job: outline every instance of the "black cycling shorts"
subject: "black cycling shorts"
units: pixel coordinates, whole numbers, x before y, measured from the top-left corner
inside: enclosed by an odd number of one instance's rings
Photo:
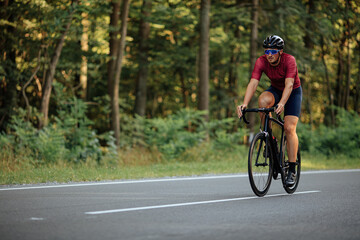
[[[302,90],[301,86],[297,88],[292,90],[291,94],[285,106],[284,114],[285,116],[290,115],[300,117],[301,108],[302,96]],[[284,91],[279,90],[272,86],[271,86],[265,91],[267,91],[273,94],[275,99],[275,102],[274,107],[278,104],[281,99],[283,92]]]

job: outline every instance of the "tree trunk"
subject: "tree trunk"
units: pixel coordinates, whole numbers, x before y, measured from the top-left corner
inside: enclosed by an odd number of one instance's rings
[[[87,96],[87,89],[88,81],[87,72],[88,68],[87,61],[87,57],[83,55],[82,56],[82,60],[81,65],[80,74],[81,94],[82,99],[86,100]],[[82,13],[82,19],[81,24],[83,28],[83,30],[81,38],[81,48],[82,52],[87,52],[89,47],[88,42],[88,35],[89,30],[90,22],[88,19],[88,13]],[[90,3],[86,3],[87,5]]]
[[[232,51],[232,53],[230,57],[229,78],[229,84],[228,93],[232,98],[236,105],[237,103],[238,95],[239,91],[238,86],[238,75],[237,73],[239,68],[240,54],[241,47],[238,45],[241,41],[241,32],[239,28],[239,27],[238,23],[233,30],[235,39],[237,39],[237,43],[232,46],[231,45]],[[228,118],[234,116],[234,105],[232,101],[227,107],[226,111],[227,113],[226,114]],[[234,6],[238,9],[240,9],[243,3],[243,0],[236,0],[236,5]]]
[[[252,20],[251,29],[250,50],[250,64],[249,75],[251,76],[257,57],[257,52],[258,32],[258,25],[259,5],[259,0],[252,0],[252,7],[251,16]],[[255,119],[256,115],[254,114],[250,114],[249,117],[249,122],[250,122],[249,126],[250,130],[249,137],[249,142],[251,142],[254,135],[254,131]],[[251,108],[255,107],[256,103],[255,99],[253,97],[250,102],[248,107]]]
[[[312,17],[316,10],[314,0],[309,0],[306,4],[308,8],[308,16],[306,19],[306,29],[304,38],[305,48],[311,52],[313,50],[314,44],[314,43],[310,34],[316,32],[314,28],[315,26],[313,22]]]
[[[200,38],[199,61],[199,78],[198,101],[198,110],[209,110],[209,35],[210,19],[209,12],[210,14],[211,0],[201,0],[200,21]],[[208,120],[208,115],[206,115],[206,120]]]
[[[346,17],[347,19],[346,24],[346,28],[347,46],[347,76],[346,87],[344,93],[344,107],[347,111],[348,109],[350,93],[351,72],[351,56],[350,52],[351,34],[351,30],[348,13],[349,11],[349,0],[346,0]]]
[[[252,20],[251,26],[251,30],[250,49],[250,71],[249,69],[250,75],[252,72],[257,58],[257,54],[258,34],[258,18],[259,12],[258,14],[259,6],[259,0],[252,0],[251,20]]]
[[[2,64],[6,62],[3,66],[5,74],[4,80],[0,81],[0,132],[5,130],[6,124],[7,123],[17,107],[18,103],[18,99],[16,86],[19,81],[20,73],[16,65],[16,49],[10,46],[16,46],[14,38],[7,38],[1,35],[0,40],[0,52],[2,60]],[[0,2],[0,7],[3,8],[4,14],[0,16],[0,19],[16,24],[15,23],[16,20],[14,15],[7,13],[7,7],[14,8],[14,0],[9,0],[11,1]],[[16,28],[11,24],[1,25],[0,28],[1,33],[5,32],[9,35],[16,35]]]
[[[342,50],[345,46],[344,41],[345,43],[345,39],[342,39],[340,43],[340,47],[337,49],[338,55],[338,67],[337,72],[336,83],[335,92],[337,92],[337,98],[335,102],[338,104],[335,104],[339,107],[344,107],[343,87],[344,75],[344,62]]]
[[[316,8],[314,0],[309,0],[306,4],[307,8],[306,27],[304,39],[305,47],[308,53],[307,55],[310,59],[309,60],[310,64],[306,64],[305,69],[306,67],[305,73],[302,73],[306,76],[300,80],[303,88],[306,92],[307,93],[303,95],[307,97],[305,99],[304,97],[305,103],[305,108],[307,112],[309,115],[309,123],[311,127],[313,122],[312,109],[312,96],[311,92],[312,88],[311,77],[309,76],[312,71],[312,63],[311,65],[312,60],[311,58],[314,47],[313,35],[316,31],[315,26],[312,19],[316,10]]]
[[[321,56],[322,60],[325,70],[325,77],[327,89],[329,102],[330,106],[331,116],[331,124],[334,125],[335,125],[335,113],[333,107],[334,103],[332,91],[332,87],[330,81],[328,72],[328,68],[325,60],[325,56],[324,41],[323,37],[321,37],[321,48],[322,52]]]
[[[237,99],[237,90],[236,80],[237,73],[236,75],[237,63],[237,54],[235,49],[232,45],[232,52],[230,57],[229,72],[228,76],[229,80],[229,83],[227,91],[228,97],[230,97],[234,100]],[[226,117],[230,118],[231,117],[232,117],[234,113],[233,104],[227,104],[226,109]]]
[[[185,79],[183,69],[179,69],[178,73],[180,78],[181,84],[181,88],[183,100],[184,106],[186,109],[188,106],[188,102],[187,98],[189,94],[189,93],[186,88]]]
[[[43,94],[41,103],[41,107],[40,111],[43,115],[42,118],[39,123],[39,128],[41,128],[47,125],[48,121],[48,116],[50,99],[52,88],[52,84],[54,77],[57,64],[60,57],[61,53],[65,40],[65,38],[68,32],[72,22],[73,16],[75,10],[71,10],[65,29],[62,33],[60,38],[58,41],[48,69],[46,75],[45,82],[43,90]],[[72,7],[70,8],[74,9],[74,5],[77,4],[78,0],[76,0],[72,2]]]
[[[142,18],[141,19],[139,31],[140,40],[139,45],[139,69],[138,76],[136,84],[136,94],[135,107],[134,112],[140,116],[144,116],[146,111],[147,88],[148,68],[148,42],[150,31],[150,25],[147,19],[150,15],[151,11],[151,4],[152,4],[151,0],[143,0],[143,4],[141,14]]]
[[[350,39],[348,39],[348,44],[347,48],[348,52],[347,59],[347,78],[346,85],[344,93],[345,93],[344,100],[344,107],[346,110],[350,110],[348,109],[349,101],[350,92],[351,74],[351,62],[350,45]]]
[[[357,41],[358,47],[358,71],[356,87],[355,91],[354,112],[360,113],[359,105],[360,97],[360,41]]]
[[[112,82],[114,78],[115,74],[115,69],[116,59],[120,42],[119,36],[120,34],[120,25],[119,27],[120,14],[121,0],[113,0],[111,3],[112,8],[112,12],[110,17],[109,34],[109,39],[110,37],[109,44],[110,51],[109,56],[109,61],[107,65],[108,79],[108,92],[111,99],[112,99],[112,88],[113,84]]]
[[[312,102],[311,100],[312,92],[312,84],[310,84],[310,78],[311,80],[310,71],[311,67],[308,67],[308,70],[305,75],[306,81],[308,82],[307,86],[308,87],[303,89],[307,89],[307,93],[306,95],[307,97],[306,106],[309,116],[309,125],[312,126],[313,122]]]
[[[112,130],[114,131],[114,135],[116,140],[116,145],[119,146],[120,140],[120,126],[119,103],[119,89],[120,79],[122,67],[122,59],[124,55],[126,39],[127,29],[127,22],[128,14],[129,10],[130,0],[124,0],[121,12],[121,28],[120,32],[121,36],[116,60],[115,69],[115,73],[114,78],[112,82],[112,88],[111,97],[112,95],[111,104],[111,120]]]

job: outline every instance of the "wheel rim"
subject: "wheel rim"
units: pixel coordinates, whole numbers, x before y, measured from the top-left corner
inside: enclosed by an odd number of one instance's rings
[[[271,170],[271,166],[270,162],[271,152],[270,148],[268,148],[268,155],[264,154],[265,146],[265,140],[262,138],[254,139],[254,141],[249,156],[249,173],[251,185],[256,195],[265,195],[268,190],[270,183],[272,175]]]

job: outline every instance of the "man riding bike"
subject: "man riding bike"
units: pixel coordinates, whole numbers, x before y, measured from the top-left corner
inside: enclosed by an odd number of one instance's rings
[[[280,37],[276,35],[271,35],[264,40],[263,45],[265,55],[260,56],[257,60],[254,67],[249,84],[248,84],[243,103],[237,107],[238,118],[242,117],[242,112],[248,105],[256,90],[263,72],[266,74],[271,81],[271,86],[259,96],[259,108],[269,108],[275,106],[277,106],[275,113],[280,115],[284,110],[284,128],[287,141],[287,149],[289,161],[289,168],[288,175],[286,179],[286,185],[290,186],[295,183],[295,173],[296,159],[298,148],[298,137],[296,131],[297,124],[300,116],[302,96],[302,90],[295,58],[291,55],[283,52],[284,44],[284,40]]]

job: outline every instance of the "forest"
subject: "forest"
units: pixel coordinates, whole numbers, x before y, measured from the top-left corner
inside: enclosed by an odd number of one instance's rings
[[[76,162],[94,159],[99,162],[105,156],[118,153],[123,149],[147,149],[159,151],[164,158],[175,158],[204,142],[210,141],[212,149],[231,149],[236,145],[247,144],[247,135],[259,125],[255,114],[249,127],[240,123],[235,112],[237,104],[241,104],[256,59],[264,54],[262,44],[267,36],[275,34],[281,36],[285,42],[284,52],[295,56],[303,91],[302,112],[298,132],[303,151],[318,152],[325,155],[342,154],[359,158],[360,151],[360,1],[353,0],[148,0],[1,0],[0,5],[0,137],[1,159],[30,159],[36,165],[64,160]],[[271,84],[263,73],[256,97]],[[258,103],[254,97],[254,106]]]

